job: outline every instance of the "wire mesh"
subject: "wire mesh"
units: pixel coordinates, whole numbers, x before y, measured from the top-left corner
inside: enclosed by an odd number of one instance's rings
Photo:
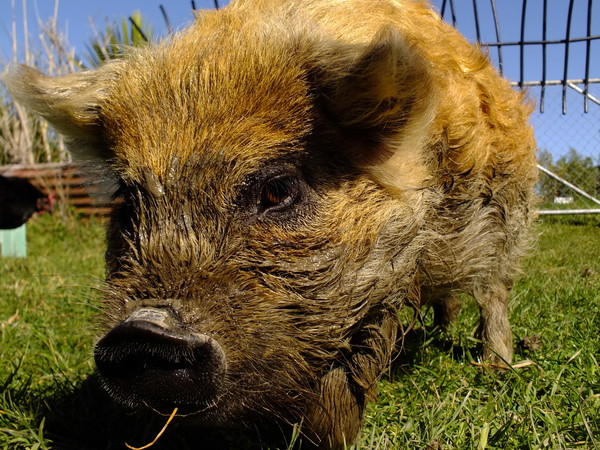
[[[479,42],[503,75],[512,80],[515,88],[526,89],[530,97],[536,101],[537,108],[531,119],[539,149],[538,159],[542,168],[537,190],[542,200],[541,213],[574,212],[600,212],[600,59],[592,56],[600,54],[600,23],[595,23],[592,18],[600,18],[592,0],[572,0],[557,2],[542,0],[499,2],[495,0],[436,0],[435,3],[444,19],[455,26],[473,42]]]

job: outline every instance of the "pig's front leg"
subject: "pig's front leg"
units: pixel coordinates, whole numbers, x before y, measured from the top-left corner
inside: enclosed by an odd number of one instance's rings
[[[319,397],[308,409],[305,435],[311,440],[315,436],[321,436],[321,441],[316,444],[318,448],[329,449],[343,449],[356,439],[361,427],[366,402],[375,400],[377,395],[377,384],[382,375],[389,370],[390,362],[396,346],[398,327],[396,314],[384,313],[384,317],[375,323],[365,327],[367,331],[361,340],[352,344],[352,355],[345,361],[345,365],[333,368],[321,378]]]
[[[486,290],[482,289],[475,293],[475,297],[479,306],[480,312],[480,320],[478,334],[483,344],[483,350],[482,357],[483,361],[502,363],[510,363],[512,359],[513,348],[512,341],[512,332],[510,327],[508,309],[508,301],[511,288],[500,282],[488,286]]]

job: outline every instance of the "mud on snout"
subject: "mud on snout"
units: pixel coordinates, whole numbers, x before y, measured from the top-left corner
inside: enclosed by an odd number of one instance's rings
[[[173,309],[167,306],[141,306],[99,340],[95,348],[94,354],[102,385],[111,396],[124,405],[135,408],[144,405],[165,414],[171,412],[176,405],[181,413],[190,414],[211,408],[219,397],[227,367],[227,363],[224,351],[217,341],[208,335],[196,333],[187,329],[177,318]]]

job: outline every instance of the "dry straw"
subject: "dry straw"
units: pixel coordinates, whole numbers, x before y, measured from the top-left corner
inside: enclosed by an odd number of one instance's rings
[[[70,161],[70,157],[60,137],[49,128],[47,123],[13,101],[3,87],[0,91],[0,164],[27,164]],[[40,32],[34,41],[29,35],[29,22],[27,0],[22,0],[20,5],[23,16],[22,29],[23,36],[19,36],[16,16],[17,6],[14,0],[11,1],[13,15],[11,26],[12,54],[8,61],[0,59],[0,74],[12,65],[23,63],[37,68],[44,73],[54,76],[70,73],[81,67],[75,57],[74,49],[70,46],[65,35],[61,33],[58,27],[58,13],[59,1],[55,0],[53,16],[45,22],[38,17],[37,22]]]
[[[153,441],[141,447],[134,447],[129,444],[125,443],[126,447],[132,450],[143,450],[148,448],[154,445],[162,435],[165,431],[175,416],[178,410],[178,407],[175,407],[168,419],[166,423],[156,436]]]

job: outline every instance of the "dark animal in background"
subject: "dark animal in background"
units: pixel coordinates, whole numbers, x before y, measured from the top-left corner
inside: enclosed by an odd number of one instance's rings
[[[252,426],[274,422],[301,422],[306,439],[322,447],[342,448],[357,437],[367,401],[375,397],[377,381],[389,367],[401,332],[397,311],[406,306],[434,305],[437,323],[445,326],[457,315],[459,293],[472,294],[481,309],[479,333],[485,360],[510,361],[513,352],[507,302],[519,261],[529,244],[528,227],[535,215],[536,148],[528,118],[532,106],[501,77],[478,48],[470,44],[423,2],[406,0],[239,0],[220,10],[202,12],[189,28],[159,44],[146,46],[97,69],[51,79],[27,67],[15,68],[5,79],[10,91],[23,103],[51,121],[81,156],[105,159],[120,186],[116,195],[121,198],[108,230],[106,297],[103,318],[108,332],[96,345],[95,357],[103,385],[115,400],[131,407],[185,415],[207,426]]]
[[[54,202],[54,198],[53,194],[46,194],[33,185],[26,179],[15,177],[8,177],[0,175],[0,229],[13,229],[18,227],[25,223],[35,213],[42,214],[47,212],[51,212]]]

